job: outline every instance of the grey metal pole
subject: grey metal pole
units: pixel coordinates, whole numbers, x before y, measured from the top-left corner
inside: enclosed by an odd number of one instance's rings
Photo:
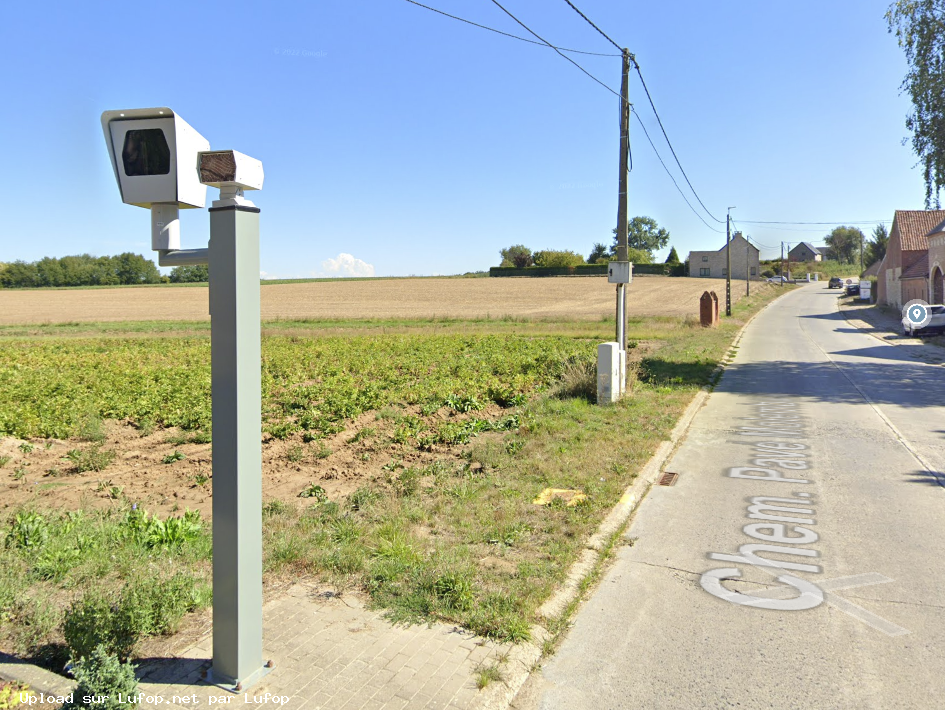
[[[750,297],[750,243],[748,243],[746,237],[746,297]]]
[[[262,649],[261,370],[259,254],[259,208],[245,206],[210,208],[211,233],[209,247],[209,265],[212,365],[213,554],[213,648],[212,683],[233,686],[238,692],[260,678],[265,672]]]

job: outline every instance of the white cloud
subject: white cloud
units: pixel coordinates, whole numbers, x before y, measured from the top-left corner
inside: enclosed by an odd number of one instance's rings
[[[375,274],[375,267],[347,253],[340,253],[335,259],[330,258],[322,262],[322,269],[327,276],[357,277],[373,277]]]

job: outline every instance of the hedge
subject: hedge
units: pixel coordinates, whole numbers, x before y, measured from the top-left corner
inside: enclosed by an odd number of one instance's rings
[[[489,271],[489,277],[534,277],[557,276],[589,276],[608,275],[608,264],[584,264],[570,267],[528,267],[524,268],[510,267],[491,267]],[[633,264],[633,272],[638,275],[654,275],[685,276],[685,264],[670,264],[658,263],[656,264]]]

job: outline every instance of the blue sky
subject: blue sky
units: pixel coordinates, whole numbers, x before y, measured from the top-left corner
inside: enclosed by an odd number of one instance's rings
[[[500,248],[519,242],[536,249],[573,249],[587,255],[595,241],[609,241],[617,218],[618,100],[549,49],[497,36],[398,0],[322,0],[304,3],[18,3],[5,5],[0,50],[5,72],[2,134],[6,139],[0,187],[7,208],[0,238],[0,262],[72,254],[150,253],[147,211],[120,203],[98,118],[103,110],[169,105],[219,149],[234,148],[264,161],[265,190],[249,195],[262,210],[262,268],[271,278],[372,273],[379,276],[453,274],[496,266]],[[894,209],[922,209],[925,190],[903,124],[910,104],[898,91],[907,66],[883,18],[888,2],[871,0],[818,2],[574,0],[608,34],[635,53],[673,145],[700,198],[717,218],[731,205],[736,223],[774,257],[782,240],[820,242],[831,227],[750,226],[745,220],[834,221],[891,220]],[[629,215],[649,215],[668,229],[679,254],[724,245],[724,235],[707,228],[686,206],[633,120]],[[561,0],[508,0],[502,4],[540,35],[561,46],[606,53],[614,49]],[[489,0],[426,0],[433,7],[515,34],[526,33]],[[638,80],[631,75],[630,97],[662,155],[683,185]],[[572,55],[585,69],[619,91],[620,58]],[[182,245],[205,246],[209,222],[205,210],[183,212]]]

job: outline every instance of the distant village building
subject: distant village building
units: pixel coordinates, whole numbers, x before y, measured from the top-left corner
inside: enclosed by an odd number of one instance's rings
[[[812,245],[808,242],[801,242],[788,252],[788,260],[792,262],[819,262],[823,260],[823,253],[821,249]]]
[[[744,238],[740,232],[736,232],[731,240],[731,266],[732,270],[731,279],[757,278],[760,272],[759,250]],[[725,278],[727,266],[726,246],[716,251],[690,251],[689,256],[689,276],[699,278]]]

